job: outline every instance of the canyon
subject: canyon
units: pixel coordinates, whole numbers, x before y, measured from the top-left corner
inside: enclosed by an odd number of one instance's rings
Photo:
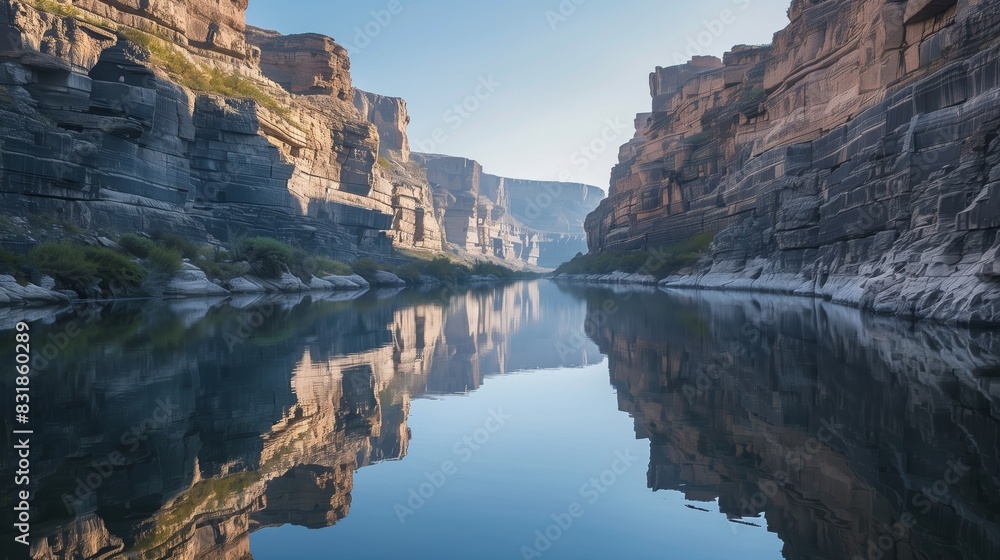
[[[1000,325],[998,206],[1000,199],[1000,47],[1000,5],[984,0],[793,0],[788,12],[790,22],[767,46],[736,46],[721,59],[701,55],[682,65],[657,69],[650,75],[651,111],[637,116],[635,137],[621,148],[607,198],[586,220],[589,249],[594,253],[656,248],[682,242],[706,231],[715,235],[711,249],[695,268],[662,280],[665,286],[770,291],[820,297],[886,314],[970,325]]]
[[[561,197],[580,207],[578,211],[563,213],[557,203],[536,204],[535,199],[554,184],[493,178],[481,192],[478,178],[448,183],[411,157],[406,133],[409,117],[404,100],[354,89],[347,50],[331,38],[317,34],[285,35],[245,24],[246,0],[216,2],[85,0],[71,3],[48,1],[10,1],[0,8],[0,156],[0,203],[8,217],[38,216],[108,238],[124,232],[172,231],[203,242],[224,244],[242,236],[267,235],[314,253],[350,261],[362,255],[392,259],[396,248],[443,255],[457,251],[470,259],[498,260],[514,268],[552,267],[586,248],[583,219],[604,193],[592,186],[556,184]],[[1,242],[12,251],[24,251],[36,242],[29,234],[8,230]],[[455,248],[447,240],[467,238]],[[476,233],[465,237],[465,226]]]

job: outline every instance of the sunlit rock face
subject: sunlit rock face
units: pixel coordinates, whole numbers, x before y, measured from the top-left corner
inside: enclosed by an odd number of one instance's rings
[[[187,301],[81,307],[58,318],[40,313],[34,317],[39,341],[66,332],[71,321],[80,331],[51,361],[34,365],[40,376],[32,389],[47,400],[37,420],[48,428],[37,437],[38,460],[32,464],[37,489],[33,499],[32,558],[45,559],[127,555],[144,558],[205,560],[250,558],[249,534],[259,528],[288,524],[313,528],[330,527],[349,515],[354,471],[374,463],[406,457],[410,443],[409,414],[411,399],[427,394],[462,393],[479,388],[489,376],[539,368],[580,366],[601,361],[596,347],[578,331],[585,319],[583,306],[558,306],[545,293],[556,286],[527,283],[457,293],[451,289],[383,298],[373,292],[356,301],[297,297],[236,299],[225,303]],[[0,474],[13,476],[14,463],[0,457]]]
[[[448,242],[473,255],[488,255],[505,260],[549,268],[554,268],[586,249],[582,225],[587,213],[594,209],[604,194],[599,188],[581,184],[510,179],[484,173],[481,164],[471,159],[427,154],[414,154],[414,159],[426,167],[427,180],[434,189],[435,205]]]
[[[420,219],[413,207],[433,201],[429,189],[418,181],[396,181],[377,165],[380,141],[376,126],[355,108],[347,52],[330,38],[315,34],[286,36],[244,25],[245,1],[226,0],[208,4],[176,1],[126,2],[91,0],[73,3],[69,16],[40,11],[32,2],[14,2],[0,17],[0,50],[6,58],[0,66],[0,135],[4,164],[0,181],[0,196],[6,211],[21,216],[34,213],[56,216],[85,229],[110,231],[169,230],[198,239],[228,241],[233,235],[264,234],[340,258],[387,253],[392,245],[442,250],[440,233],[432,211]],[[193,91],[219,88],[195,83],[210,76],[223,83],[243,80],[238,98]],[[175,63],[164,71],[163,53],[168,53]],[[153,46],[153,55],[134,41]]]
[[[708,292],[671,292],[670,297],[623,296],[606,290],[585,290],[591,315],[615,301],[618,310],[588,332],[608,356],[611,379],[619,394],[619,406],[635,419],[636,435],[650,441],[649,488],[680,491],[692,502],[718,502],[717,506],[698,504],[734,519],[765,525],[784,541],[784,558],[992,558],[1000,542],[998,530],[1000,389],[996,376],[1000,336],[926,325],[918,327],[889,318],[876,318],[836,305],[777,296]]]
[[[672,279],[675,284],[793,292],[819,295],[886,313],[968,323],[1000,322],[1000,293],[997,289],[997,227],[995,205],[1000,151],[995,132],[1000,118],[997,31],[1000,27],[1000,7],[995,2],[972,0],[883,2],[879,0],[795,1],[789,11],[790,22],[768,46],[736,46],[720,60],[701,57],[679,67],[658,68],[651,77],[652,111],[638,116],[635,138],[622,147],[606,201],[586,221],[591,251],[640,249],[680,242],[706,230],[717,234],[710,256],[693,276]]]
[[[380,139],[380,155],[387,157],[397,156],[403,163],[409,161],[410,149],[406,129],[410,121],[406,106],[406,102],[400,98],[383,96],[355,89],[354,98],[354,105],[366,118],[376,126]]]

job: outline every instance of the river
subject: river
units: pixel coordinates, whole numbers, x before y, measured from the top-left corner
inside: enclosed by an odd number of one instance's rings
[[[15,543],[10,522],[0,531],[9,558],[313,559],[332,558],[610,559],[615,558],[746,559],[830,559],[997,558],[1000,550],[1000,334],[878,317],[813,299],[738,293],[563,286],[545,280],[467,289],[213,300],[148,301],[0,312],[0,363],[15,363],[15,322],[26,320],[32,334],[30,550]],[[0,466],[7,487],[18,469],[15,453],[7,452]],[[14,401],[13,374],[0,377],[5,403]],[[15,446],[13,413],[6,413],[5,446]],[[8,517],[19,501],[11,488],[0,499]]]

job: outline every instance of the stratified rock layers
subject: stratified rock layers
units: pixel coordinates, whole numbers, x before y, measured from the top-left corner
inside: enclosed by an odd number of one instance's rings
[[[587,213],[596,206],[605,193],[596,187],[581,184],[510,179],[484,173],[480,163],[464,158],[414,153],[414,159],[426,167],[428,181],[434,189],[435,205],[448,242],[473,255],[489,255],[500,259],[522,261],[545,268],[554,268],[586,250],[586,241],[581,229]]]
[[[1000,323],[998,240],[1000,188],[1000,47],[1000,5],[982,0],[885,2],[881,0],[794,1],[789,11],[791,22],[767,47],[736,47],[720,61],[702,57],[679,67],[659,69],[651,76],[652,112],[638,116],[636,137],[622,148],[607,200],[586,221],[591,251],[639,249],[683,241],[703,231],[717,232],[711,253],[694,276],[669,279],[672,285],[786,291],[820,296],[886,313],[964,323]]]
[[[0,130],[0,203],[8,214],[53,216],[93,232],[172,231],[200,240],[226,242],[242,235],[269,235],[310,251],[349,260],[361,255],[388,256],[393,246],[440,252],[448,249],[440,219],[448,210],[434,208],[435,198],[424,169],[410,162],[406,130],[409,120],[404,100],[354,90],[347,51],[330,37],[316,34],[284,35],[244,24],[245,1],[216,2],[212,6],[178,0],[151,2],[84,0],[53,10],[57,3],[12,2],[0,11]],[[482,244],[514,265],[539,264],[538,248],[514,249],[517,224],[497,218]],[[552,238],[551,267],[582,248],[582,220],[576,218],[574,227]],[[584,198],[593,209],[599,197]]]

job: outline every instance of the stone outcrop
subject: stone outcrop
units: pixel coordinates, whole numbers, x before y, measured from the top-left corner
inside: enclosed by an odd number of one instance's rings
[[[449,251],[439,218],[448,213],[426,179],[427,170],[410,161],[406,130],[409,120],[404,100],[354,90],[347,51],[330,37],[316,34],[284,35],[244,24],[245,0],[225,0],[210,4],[172,0],[153,2],[97,0],[39,3],[27,0],[10,2],[0,13],[0,137],[3,141],[0,200],[7,214],[55,216],[74,226],[110,235],[134,231],[169,230],[201,241],[225,243],[241,235],[267,235],[313,252],[349,261],[361,255],[388,257],[393,247]],[[500,254],[512,264],[555,266],[581,249],[582,221],[577,216],[597,203],[598,194],[578,184],[533,216],[535,230],[555,234],[542,243],[520,225],[498,217],[487,220],[478,254]],[[519,182],[514,200],[528,200],[531,188],[553,190],[552,184]],[[506,212],[505,201],[478,197],[475,206],[500,205],[484,212],[500,215]],[[503,194],[503,185],[490,184],[495,197]],[[540,258],[538,243],[554,248]],[[540,227],[551,217],[552,230]]]
[[[554,268],[587,248],[581,227],[586,214],[596,206],[603,194],[598,188],[580,184],[509,179],[484,173],[480,164],[470,159],[426,154],[414,154],[414,159],[426,167],[428,181],[434,189],[435,205],[448,242],[472,255],[485,255],[510,261],[521,261],[544,268]]]
[[[379,137],[375,126],[355,109],[347,52],[330,38],[317,35],[282,36],[244,25],[245,1],[226,0],[209,5],[181,1],[125,2],[95,0],[63,5],[62,15],[39,9],[34,2],[12,2],[0,11],[0,136],[3,140],[0,197],[6,212],[22,216],[33,214],[55,216],[84,229],[108,232],[168,230],[206,241],[226,241],[243,234],[269,235],[309,250],[344,259],[388,253],[392,245],[442,250],[437,226],[428,223],[420,236],[414,234],[416,219],[399,219],[400,214],[413,213],[409,185],[394,186],[378,164]],[[237,98],[204,91],[220,87],[235,92]],[[429,192],[418,201],[430,202]]]
[[[402,98],[387,97],[355,89],[354,98],[354,105],[368,120],[376,126],[380,139],[379,154],[384,157],[390,157],[394,156],[404,163],[409,161],[410,149],[406,129],[410,121],[405,102]]]
[[[1000,198],[1000,145],[995,134],[1000,122],[1000,52],[1000,5],[982,0],[884,2],[880,0],[793,1],[789,26],[776,34],[772,45],[736,47],[722,59],[700,58],[679,67],[657,69],[651,77],[652,112],[638,115],[636,136],[621,149],[607,200],[586,221],[590,251],[641,249],[682,242],[703,231],[717,233],[711,252],[695,275],[670,279],[670,285],[772,290],[810,294],[897,315],[965,323],[1000,324],[997,202]]]
[[[260,49],[260,65],[262,72],[287,91],[294,94],[313,94],[332,95],[343,101],[350,100],[354,96],[350,72],[350,61],[346,49],[327,36],[316,34],[304,34],[285,36],[276,32],[249,26],[248,33],[251,43]]]

